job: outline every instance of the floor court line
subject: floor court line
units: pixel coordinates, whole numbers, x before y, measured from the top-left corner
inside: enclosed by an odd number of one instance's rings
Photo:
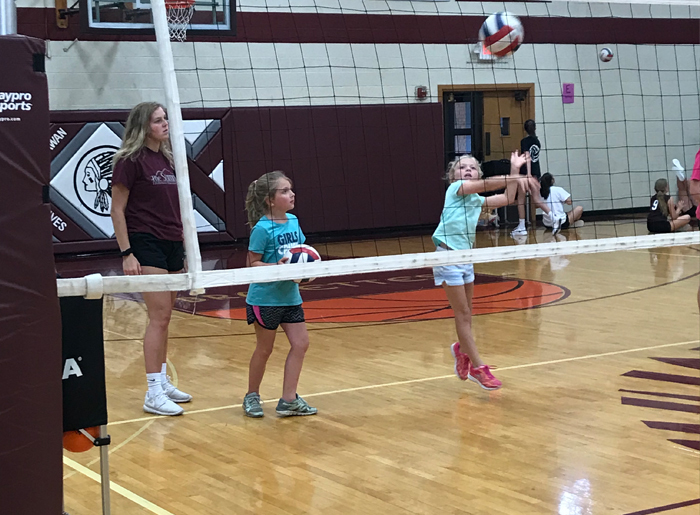
[[[679,449],[686,452],[692,453],[692,454],[700,456],[700,451],[697,451],[693,449],[689,449],[687,448],[674,445],[673,447],[677,449]]]
[[[173,515],[172,513],[160,507],[118,484],[110,480],[110,489],[140,506],[148,511],[157,515]],[[100,474],[64,456],[62,461],[66,466],[70,467],[89,478],[99,483],[101,482]]]
[[[631,353],[666,348],[698,343],[700,340],[689,340],[691,341],[677,342],[602,353],[531,363],[498,368],[499,373],[504,371],[563,363]],[[307,394],[303,396],[309,398],[381,388],[426,382],[454,377],[454,373],[438,376],[386,383],[348,388],[316,393]],[[241,408],[242,404],[235,404],[195,410],[187,411],[186,416],[229,409]],[[112,422],[110,426],[160,419],[166,419],[170,417],[152,416],[138,418]],[[264,401],[265,402],[276,402],[277,398]]]

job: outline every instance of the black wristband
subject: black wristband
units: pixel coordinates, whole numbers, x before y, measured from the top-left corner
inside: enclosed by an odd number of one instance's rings
[[[121,258],[122,257],[125,257],[129,255],[133,254],[133,252],[131,248],[128,248],[120,253]]]

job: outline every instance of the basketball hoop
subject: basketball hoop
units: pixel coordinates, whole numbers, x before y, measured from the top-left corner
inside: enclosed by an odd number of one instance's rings
[[[165,5],[170,37],[171,41],[185,42],[186,38],[186,32],[192,18],[194,11],[194,6],[195,0],[165,0]]]

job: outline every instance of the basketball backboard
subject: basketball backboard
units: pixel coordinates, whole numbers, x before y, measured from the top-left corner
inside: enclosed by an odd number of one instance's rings
[[[81,27],[84,32],[108,34],[133,34],[154,33],[150,0],[80,0]],[[187,29],[188,33],[196,35],[208,35],[231,36],[235,35],[235,0],[194,0],[194,13],[190,25]]]

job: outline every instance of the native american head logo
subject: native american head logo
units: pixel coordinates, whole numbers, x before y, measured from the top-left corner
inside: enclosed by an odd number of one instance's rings
[[[85,208],[95,214],[106,217],[110,216],[112,179],[112,159],[118,148],[110,145],[104,145],[93,148],[84,154],[76,167],[74,175],[74,184],[76,195]]]

